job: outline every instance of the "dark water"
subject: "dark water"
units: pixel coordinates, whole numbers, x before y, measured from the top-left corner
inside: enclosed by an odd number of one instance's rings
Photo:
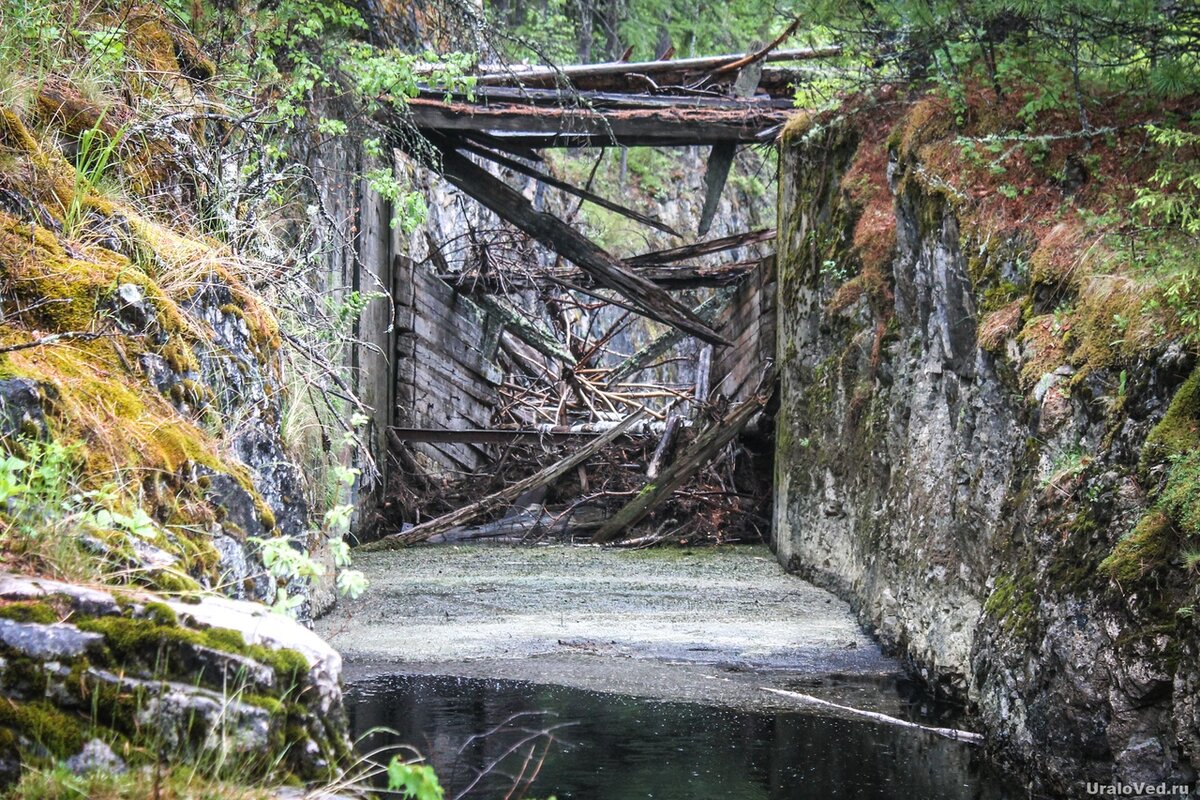
[[[511,795],[562,800],[792,800],[826,798],[964,799],[997,800],[1021,796],[1005,790],[996,776],[983,767],[976,749],[927,734],[864,721],[852,721],[788,712],[745,712],[691,704],[655,701],[519,682],[437,677],[392,676],[352,686],[346,699],[352,726],[358,736],[377,725],[395,728],[398,736],[375,734],[359,746],[405,743],[417,747],[437,769],[449,798],[461,791],[487,765],[498,762],[502,773],[479,784],[468,797],[505,798],[533,746],[535,753],[524,773],[527,777],[544,752],[545,758],[529,791]],[[560,724],[550,743],[536,732]],[[498,728],[503,729],[483,738],[470,737]]]

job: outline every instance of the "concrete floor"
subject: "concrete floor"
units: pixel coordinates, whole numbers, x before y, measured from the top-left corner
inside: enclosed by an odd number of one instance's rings
[[[345,655],[348,682],[384,673],[439,674],[528,680],[610,692],[742,706],[779,705],[779,700],[758,689],[765,684],[853,700],[859,707],[890,707],[894,692],[880,691],[900,670],[860,628],[847,605],[830,594],[784,572],[765,547],[631,551],[565,546],[525,547],[470,545],[426,547],[358,554],[355,563],[371,584],[359,600],[343,601],[317,624],[317,631]]]

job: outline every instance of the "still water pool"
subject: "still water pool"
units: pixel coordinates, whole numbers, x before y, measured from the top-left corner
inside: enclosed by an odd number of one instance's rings
[[[1021,797],[985,767],[977,749],[928,734],[865,721],[840,719],[790,711],[744,711],[687,703],[667,702],[515,681],[417,676],[389,676],[351,685],[346,701],[352,727],[358,737],[375,727],[394,728],[396,734],[374,734],[359,745],[362,751],[385,744],[409,744],[420,750],[436,768],[450,798],[465,790],[488,765],[498,765],[466,796],[504,799],[520,774],[522,790],[510,795],[565,800],[797,800],[840,798],[1004,800]],[[537,732],[557,726],[552,741]],[[526,791],[526,781],[536,770],[536,777]]]

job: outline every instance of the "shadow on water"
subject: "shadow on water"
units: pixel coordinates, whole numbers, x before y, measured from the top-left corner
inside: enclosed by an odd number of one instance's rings
[[[505,752],[530,732],[560,724],[528,797],[556,797],[560,800],[796,800],[811,798],[930,798],[996,800],[1021,796],[1005,787],[972,747],[929,735],[865,721],[839,719],[787,711],[742,711],[694,704],[658,701],[522,682],[423,676],[390,676],[353,685],[346,699],[352,727],[357,736],[379,725],[395,729],[398,735],[373,734],[359,748],[404,743],[417,747],[437,769],[449,798],[465,788],[484,766],[500,760],[502,773],[488,778],[469,795],[481,798],[504,797],[531,748],[526,744],[505,758]],[[471,739],[510,721],[506,730],[486,737]]]

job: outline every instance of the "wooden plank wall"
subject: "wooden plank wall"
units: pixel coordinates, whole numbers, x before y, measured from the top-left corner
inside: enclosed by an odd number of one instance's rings
[[[775,256],[768,256],[758,267],[743,279],[721,318],[725,325],[719,330],[734,341],[734,347],[719,348],[715,353],[712,374],[712,384],[720,393],[735,403],[747,399],[756,388],[763,361],[775,358]]]
[[[401,427],[448,429],[489,428],[498,399],[496,387],[503,378],[498,368],[484,355],[483,346],[496,337],[488,336],[486,315],[476,304],[433,275],[429,264],[417,264],[405,256],[396,256],[393,273],[395,282],[393,290],[397,312],[396,337],[396,415],[394,425]],[[449,471],[474,471],[484,466],[490,456],[486,445],[440,443],[413,443],[414,450],[425,456],[433,467]]]

